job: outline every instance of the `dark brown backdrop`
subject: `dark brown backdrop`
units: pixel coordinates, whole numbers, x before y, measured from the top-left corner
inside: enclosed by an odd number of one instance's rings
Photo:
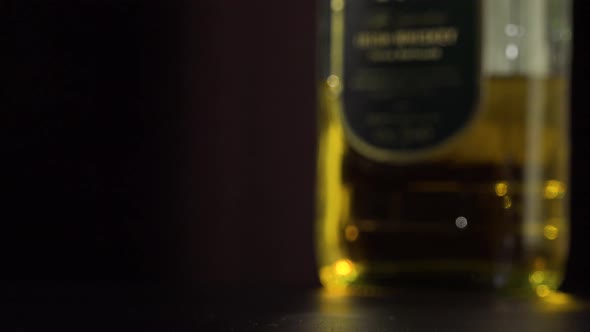
[[[191,157],[191,183],[194,196],[190,196],[188,203],[191,208],[191,259],[195,264],[193,270],[200,279],[237,283],[260,283],[264,282],[309,284],[314,281],[312,241],[312,220],[315,132],[314,91],[314,46],[315,16],[314,1],[300,1],[293,3],[270,1],[247,2],[235,1],[200,1],[193,6],[187,39],[190,50],[189,63],[195,64],[189,72],[188,102],[191,135],[188,153]]]
[[[64,0],[58,1],[9,1],[1,6],[7,33],[3,38],[3,77],[8,86],[2,94],[2,189],[0,246],[1,280],[40,280],[56,282],[157,282],[166,285],[182,280],[199,286],[217,283],[240,285],[316,285],[312,243],[315,117],[314,76],[315,1],[307,0],[294,2],[219,0],[181,1],[124,1]],[[587,31],[588,2],[576,1],[576,43],[574,67],[573,124],[572,254],[565,289],[588,292],[588,269],[590,178],[588,98],[589,76]]]

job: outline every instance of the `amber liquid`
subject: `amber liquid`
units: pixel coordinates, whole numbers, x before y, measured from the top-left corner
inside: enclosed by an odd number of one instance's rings
[[[320,280],[329,288],[344,288],[353,286],[424,287],[499,289],[518,292],[531,292],[542,295],[557,289],[562,279],[568,245],[568,221],[567,190],[569,151],[567,108],[567,84],[564,78],[492,77],[483,80],[481,102],[474,118],[458,136],[444,148],[410,162],[377,162],[351,146],[342,121],[342,97],[339,90],[322,83],[320,98],[320,128],[318,168],[317,241]]]

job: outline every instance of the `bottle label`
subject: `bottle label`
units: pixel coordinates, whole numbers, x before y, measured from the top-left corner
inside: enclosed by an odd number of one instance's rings
[[[344,69],[344,122],[351,145],[361,153],[378,160],[393,161],[418,158],[445,145],[467,125],[478,108],[480,68],[480,2],[476,0],[365,0],[361,1],[347,1],[345,10]]]

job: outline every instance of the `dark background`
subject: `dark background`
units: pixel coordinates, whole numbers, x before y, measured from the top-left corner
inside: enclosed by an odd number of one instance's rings
[[[2,55],[1,149],[0,252],[0,279],[9,282],[187,285],[265,285],[316,286],[312,237],[315,155],[315,0],[293,2],[221,0],[183,1],[121,0],[4,1],[0,9],[3,14]],[[589,250],[590,158],[586,158],[590,139],[587,91],[590,87],[586,22],[590,3],[575,0],[575,51],[573,76],[572,251],[564,290],[588,294],[590,272],[585,253]]]

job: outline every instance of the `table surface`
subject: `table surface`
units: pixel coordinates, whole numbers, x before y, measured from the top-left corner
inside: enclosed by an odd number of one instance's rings
[[[506,331],[590,331],[590,302],[567,294],[557,294],[545,300],[500,297],[487,294],[442,292],[400,292],[346,295],[330,293],[319,289],[285,289],[247,290],[209,289],[192,292],[178,292],[154,291],[150,288],[69,286],[65,287],[40,287],[1,288],[4,318],[0,319],[0,330],[9,331],[71,330],[84,331],[318,331],[392,331]]]

